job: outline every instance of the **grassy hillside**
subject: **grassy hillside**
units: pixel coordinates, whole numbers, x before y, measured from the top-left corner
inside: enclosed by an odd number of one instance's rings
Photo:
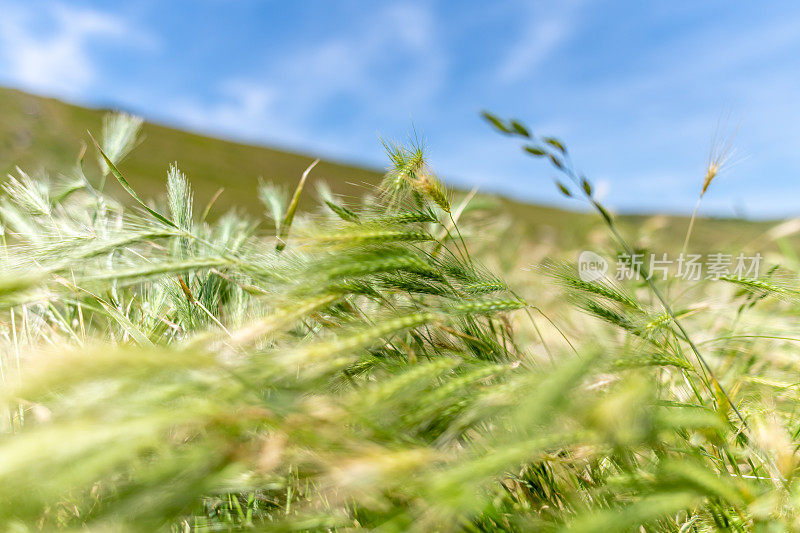
[[[293,187],[314,156],[231,142],[148,123],[143,128],[144,141],[123,163],[122,168],[129,180],[145,197],[162,195],[168,167],[171,162],[178,161],[181,168],[191,179],[200,205],[212,197],[219,188],[224,187],[225,191],[219,202],[220,206],[240,206],[249,211],[261,210],[261,206],[254,192],[259,178]],[[89,142],[87,130],[99,134],[105,110],[89,109],[8,89],[0,89],[0,171],[5,175],[17,165],[31,173],[37,170],[70,169],[74,164],[82,142]],[[329,181],[341,193],[361,193],[357,184],[374,183],[380,178],[379,171],[323,161],[315,169],[315,177]]]
[[[122,164],[122,169],[133,186],[145,197],[162,197],[168,165],[175,160],[193,183],[198,205],[205,205],[221,187],[226,189],[215,206],[220,211],[236,206],[257,215],[263,209],[254,193],[259,178],[293,187],[314,156],[231,142],[148,123],[143,127],[144,141]],[[0,88],[0,175],[4,176],[18,166],[31,173],[41,172],[68,171],[74,164],[82,142],[88,142],[87,130],[99,133],[104,110],[86,108],[28,94],[16,90]],[[501,208],[498,212],[511,215],[515,225],[517,242],[509,243],[521,246],[523,241],[555,243],[559,249],[570,249],[586,245],[593,231],[600,223],[596,216],[496,198]],[[696,249],[714,250],[725,247],[758,245],[760,237],[773,223],[720,219],[705,219],[698,224],[693,240]],[[682,241],[689,221],[684,217],[621,216],[620,224],[629,234],[641,239],[640,245],[676,249]],[[361,197],[365,184],[374,184],[380,179],[380,170],[323,161],[314,170],[313,179],[327,181],[336,193]]]

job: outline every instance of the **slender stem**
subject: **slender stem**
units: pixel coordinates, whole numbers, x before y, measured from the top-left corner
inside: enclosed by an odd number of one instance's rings
[[[737,416],[744,426],[748,427],[744,418],[716,377],[710,366],[702,355],[686,330],[676,316],[668,302],[650,276],[645,266],[643,264],[641,271],[649,287],[661,304],[664,310],[681,333],[697,359],[710,376],[713,382],[718,388]],[[600,212],[618,243],[622,246],[626,253],[632,256],[634,252],[619,232],[612,220],[606,215],[607,211],[595,200],[591,196],[587,194],[588,199],[596,209]],[[711,394],[715,391],[710,390]]]
[[[702,198],[702,194],[698,199],[691,216],[690,221],[684,243],[682,249],[681,255],[685,254],[687,250],[689,241],[691,236],[693,227],[695,220]]]
[[[470,255],[466,244],[454,217],[452,213],[449,213],[453,226],[456,231],[459,238],[464,249],[465,254],[470,266],[474,266],[472,259]]]
[[[749,428],[744,418],[716,377],[713,371],[673,311],[667,300],[652,279],[646,267],[641,265],[640,270],[652,292],[656,297],[691,349],[703,369],[711,378],[712,384],[716,386],[742,423],[745,428]],[[633,257],[633,250],[618,230],[607,210],[593,197],[590,187],[586,187],[586,181],[579,178],[575,172],[571,159],[563,148],[561,151],[567,164],[558,164],[557,166],[582,192],[584,196],[599,213],[618,243],[629,256]],[[715,389],[706,385],[710,393],[714,395]]]

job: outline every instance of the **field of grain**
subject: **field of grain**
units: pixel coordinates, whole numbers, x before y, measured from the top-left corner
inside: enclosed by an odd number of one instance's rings
[[[253,181],[248,196],[260,200],[259,209],[233,209],[214,202],[214,181],[197,170],[204,162],[188,153],[169,155],[171,131],[147,126],[148,142],[166,154],[153,157],[139,143],[141,122],[118,113],[100,124],[85,118],[99,144],[43,163],[57,167],[51,175],[15,169],[3,185],[0,302],[2,413],[0,424],[0,520],[8,531],[223,531],[236,530],[531,531],[792,531],[798,529],[797,436],[800,431],[796,324],[798,312],[796,225],[696,219],[691,240],[684,242],[689,219],[615,217],[594,196],[591,181],[573,173],[567,149],[559,139],[532,137],[524,125],[489,116],[495,127],[562,174],[561,190],[586,201],[595,213],[544,212],[537,228],[488,199],[448,189],[427,165],[424,152],[414,145],[387,145],[388,173],[359,187],[361,196],[313,183],[324,167],[297,168],[292,184]],[[619,277],[614,270],[624,255],[712,250],[721,253],[761,257],[758,271],[706,271],[695,281],[672,271],[656,276],[647,263]],[[611,265],[607,275],[588,280],[576,257],[587,249]],[[234,169],[243,162],[233,145],[223,145]],[[222,169],[205,169],[224,181]]]

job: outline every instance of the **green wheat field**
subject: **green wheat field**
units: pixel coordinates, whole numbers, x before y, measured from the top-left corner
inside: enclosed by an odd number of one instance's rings
[[[526,124],[485,113],[487,126],[517,145],[533,169],[559,176],[556,187],[576,201],[577,213],[449,188],[428,165],[423,146],[386,140],[386,171],[370,170],[287,152],[230,143],[143,123],[132,116],[77,107],[1,89],[0,167],[7,173],[0,202],[0,396],[0,523],[3,531],[449,531],[670,531],[800,531],[800,365],[797,328],[800,309],[796,223],[614,214],[596,198],[591,179],[577,173],[580,157],[557,138],[533,136]],[[584,279],[575,260],[581,250],[592,250],[613,265],[624,255],[702,251],[763,256],[760,272],[745,276],[728,273],[692,280],[654,276],[645,263],[628,278]],[[706,173],[697,177],[698,196],[703,196],[725,163],[725,149],[711,155]]]

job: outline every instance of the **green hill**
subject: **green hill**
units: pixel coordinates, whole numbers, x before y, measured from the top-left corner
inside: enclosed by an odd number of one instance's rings
[[[259,177],[269,181],[294,186],[302,172],[314,158],[314,156],[231,142],[191,133],[146,122],[143,128],[144,141],[120,166],[134,187],[145,197],[162,195],[167,170],[171,162],[178,161],[181,169],[190,177],[200,204],[211,198],[220,187],[226,189],[219,201],[219,207],[239,206],[250,211],[261,209],[255,193]],[[100,133],[102,118],[107,110],[85,108],[0,87],[0,170],[4,176],[17,165],[29,172],[40,170],[62,170],[72,168],[83,142],[88,142],[87,132]],[[340,193],[357,193],[361,184],[379,180],[380,171],[324,161],[315,168],[314,176],[329,181]]]
[[[227,141],[146,122],[143,129],[145,140],[121,165],[121,169],[137,191],[144,197],[160,197],[163,193],[168,165],[175,160],[193,183],[198,204],[203,205],[222,187],[224,192],[215,207],[221,210],[236,206],[256,214],[263,211],[255,193],[259,178],[293,187],[314,156]],[[108,110],[87,108],[0,87],[0,175],[4,176],[18,166],[30,173],[46,171],[65,171],[73,167],[82,142],[88,142],[87,131],[100,132],[103,114]],[[516,223],[520,240],[532,242],[545,239],[567,249],[583,245],[599,221],[593,215],[495,198],[501,205],[501,212],[511,214]],[[693,241],[695,247],[716,250],[721,247],[757,243],[760,235],[772,224],[765,222],[747,222],[731,219],[705,219],[698,224]],[[361,196],[365,185],[380,180],[380,171],[323,160],[312,173],[315,180],[325,180],[336,193]],[[688,221],[686,217],[662,217],[655,221],[648,216],[621,216],[621,226],[630,233],[640,235],[640,228],[650,228],[646,245],[654,242],[673,250],[682,240]]]

